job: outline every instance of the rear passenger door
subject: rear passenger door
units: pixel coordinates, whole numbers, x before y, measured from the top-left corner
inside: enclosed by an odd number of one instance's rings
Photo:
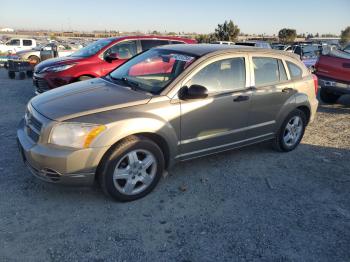
[[[251,59],[251,72],[253,72],[253,77],[252,82],[256,84],[252,88],[253,91],[251,105],[249,116],[249,128],[247,133],[248,137],[256,137],[272,135],[276,129],[278,116],[282,108],[287,102],[296,92],[293,87],[294,87],[293,83],[288,79],[285,62],[278,58],[266,56],[253,56]],[[288,103],[295,103],[295,101],[293,100]]]

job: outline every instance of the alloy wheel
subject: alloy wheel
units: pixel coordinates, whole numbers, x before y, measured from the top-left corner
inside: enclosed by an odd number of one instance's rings
[[[140,193],[149,187],[156,175],[157,169],[157,162],[155,157],[150,151],[138,149],[129,152],[123,156],[116,166],[113,175],[113,180],[115,188],[120,192],[127,195],[134,195]]]
[[[303,128],[303,121],[301,117],[299,116],[293,116],[287,124],[284,131],[283,138],[284,143],[289,147],[291,147],[295,145],[299,140],[302,134]]]

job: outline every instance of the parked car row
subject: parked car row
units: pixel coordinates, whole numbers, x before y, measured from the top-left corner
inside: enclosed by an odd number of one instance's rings
[[[104,192],[119,201],[131,201],[145,196],[155,188],[164,171],[177,162],[207,155],[264,141],[271,141],[277,150],[287,152],[295,149],[302,139],[306,126],[314,119],[318,104],[316,97],[318,85],[317,80],[295,54],[268,49],[223,45],[194,45],[192,40],[174,38],[134,37],[101,39],[68,57],[44,61],[36,67],[34,81],[50,83],[54,86],[74,82],[78,76],[103,77],[69,84],[34,97],[28,104],[24,119],[20,123],[17,134],[20,153],[29,170],[39,178],[52,183],[88,185],[98,180]]]

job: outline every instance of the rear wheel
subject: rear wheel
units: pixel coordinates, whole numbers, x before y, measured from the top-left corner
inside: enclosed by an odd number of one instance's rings
[[[40,63],[40,58],[36,56],[32,55],[34,56],[30,56],[28,59],[29,63],[33,65],[35,65],[39,63]]]
[[[98,176],[101,187],[106,194],[111,196],[115,199],[121,201],[132,201],[143,197],[153,190],[161,178],[164,168],[164,156],[157,144],[145,137],[131,136],[116,145],[103,161],[101,172]]]
[[[285,119],[283,123],[278,132],[273,144],[275,149],[282,152],[288,152],[294,150],[299,144],[304,134],[306,126],[307,120],[304,112],[300,110],[296,109],[289,114]]]
[[[8,71],[8,76],[10,79],[14,79],[16,75],[14,71]]]
[[[325,103],[332,104],[337,103],[335,102],[339,99],[340,95],[337,95],[328,91],[326,88],[322,88],[322,86],[320,92],[320,97],[323,102]]]
[[[26,71],[26,74],[28,78],[31,78],[33,75],[33,71],[28,71],[30,70]]]

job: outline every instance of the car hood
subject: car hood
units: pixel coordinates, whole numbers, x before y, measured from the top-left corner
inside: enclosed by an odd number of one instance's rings
[[[78,117],[105,111],[138,105],[147,103],[151,98],[150,94],[132,90],[126,87],[120,86],[103,79],[99,78],[97,79],[89,80],[75,83],[51,90],[37,96],[31,100],[31,105],[41,114],[50,119],[57,121],[62,121]]]
[[[42,62],[37,65],[36,66],[34,70],[35,72],[39,72],[46,67],[54,66],[59,65],[75,63],[79,62],[84,58],[78,57],[74,57],[66,56],[64,57],[59,57],[46,60]]]

